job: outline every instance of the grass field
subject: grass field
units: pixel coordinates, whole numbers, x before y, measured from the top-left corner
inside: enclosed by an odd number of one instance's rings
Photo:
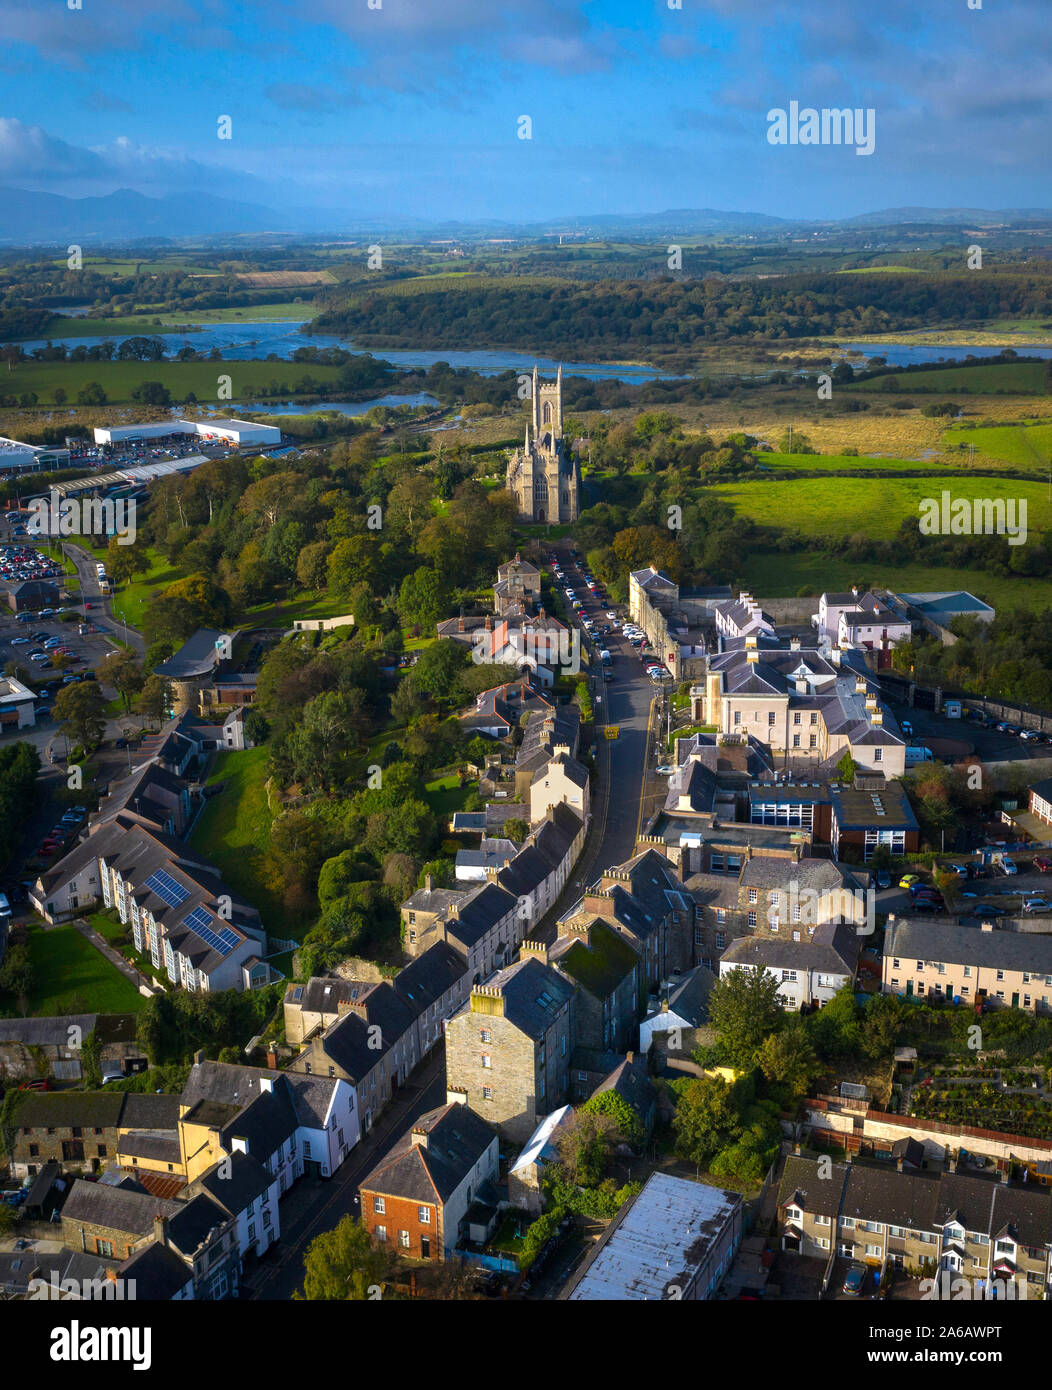
[[[872,266],[841,270],[835,273],[846,275],[893,274],[924,274],[925,272],[920,268],[901,265],[875,265]]]
[[[297,301],[213,309],[147,311],[114,319],[84,317],[56,316],[47,324],[43,333],[31,336],[48,338],[55,341],[92,337],[119,339],[138,334],[146,335],[188,326],[220,323],[232,321],[248,323],[308,319],[314,311],[311,292],[305,291]]]
[[[944,466],[942,461],[866,455],[854,456],[841,454],[817,455],[799,454],[763,453],[758,455],[758,462],[761,466],[772,470],[804,473],[849,470],[886,471],[914,471],[927,468],[938,468]],[[961,463],[944,465],[959,468]]]
[[[176,401],[182,401],[191,392],[201,401],[218,401],[220,374],[231,379],[234,400],[248,388],[258,389],[274,382],[286,384],[293,395],[297,383],[308,374],[316,382],[324,384],[336,381],[341,369],[335,366],[246,360],[225,360],[221,362],[148,362],[130,361],[70,362],[32,362],[19,364],[14,372],[4,374],[3,381],[5,393],[36,392],[41,405],[54,404],[54,390],[59,387],[66,391],[69,405],[75,404],[78,391],[89,382],[98,382],[106,393],[109,404],[131,402],[133,389],[144,381],[159,381],[168,388]]]
[[[985,428],[967,429],[951,426],[944,435],[946,444],[963,445],[975,444],[977,458],[982,456],[1021,468],[1047,468],[1052,454],[1052,424],[1027,425],[1015,424]]]
[[[172,567],[166,559],[153,549],[148,549],[147,554],[150,561],[150,568],[145,575],[140,575],[119,590],[113,600],[114,616],[135,628],[141,628],[144,612],[147,605],[163,588],[182,577],[182,572]],[[106,552],[99,548],[92,551],[102,558]]]
[[[894,479],[837,478],[831,479],[801,477],[792,481],[746,482],[716,485],[710,490],[758,524],[798,530],[813,536],[846,536],[859,532],[876,539],[891,539],[904,519],[919,517],[920,500],[938,496],[946,488],[953,497],[1023,499],[1027,500],[1027,523],[1030,533],[1046,530],[1052,517],[1047,485],[1009,479],[957,477],[950,479],[936,475],[929,477]]]
[[[456,774],[451,774],[425,783],[426,800],[432,811],[438,818],[449,819],[457,811],[462,809],[469,794],[476,789],[477,784],[467,784],[462,787]]]
[[[266,859],[272,815],[266,791],[268,754],[265,746],[254,749],[219,753],[208,785],[225,784],[222,791],[209,799],[194,829],[192,846],[214,863],[228,885],[258,908],[268,931],[278,936],[296,936],[303,925],[290,921],[282,903],[280,882],[270,872]]]
[[[743,559],[740,582],[761,599],[793,596],[806,586],[816,595],[824,591],[845,591],[855,584],[865,587],[873,585],[906,592],[943,592],[964,589],[994,606],[999,612],[1016,608],[1039,610],[1052,606],[1052,581],[1027,578],[1005,578],[976,571],[914,565],[891,566],[864,564],[803,553],[789,554],[753,551]]]
[[[138,1011],[145,1001],[134,985],[71,925],[47,930],[34,926],[29,931],[29,952],[33,970],[33,979],[28,1010],[35,1016],[53,1016],[79,1012],[125,1013]]]
[[[906,374],[898,373],[871,378],[839,389],[878,392],[886,390],[885,381],[896,382],[899,395],[942,393],[975,394],[996,394],[1000,392],[1041,395],[1048,393],[1049,388],[1044,363],[1009,363],[949,368]]]

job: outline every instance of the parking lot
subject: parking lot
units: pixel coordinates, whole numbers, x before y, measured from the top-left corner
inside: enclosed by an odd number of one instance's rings
[[[905,721],[913,730],[911,741],[923,745],[927,739],[948,740],[967,744],[981,761],[998,762],[1052,757],[1052,735],[1030,740],[994,727],[987,727],[974,719],[950,719],[944,715],[891,702],[891,707],[900,725]]]
[[[79,628],[87,625],[81,606],[67,605],[46,616],[34,615],[26,622],[5,609],[0,610],[0,667],[15,661],[20,669],[20,677],[38,696],[35,706],[38,724],[47,724],[50,718],[50,703],[64,684],[71,684],[97,669],[100,662],[114,648],[104,633],[79,632]],[[16,729],[4,726],[3,734],[18,734]]]

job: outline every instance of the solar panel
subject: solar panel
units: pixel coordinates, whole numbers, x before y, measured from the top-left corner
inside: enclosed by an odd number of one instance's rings
[[[212,928],[212,924],[215,919],[210,911],[202,906],[198,906],[184,919],[182,924],[195,932],[204,943],[224,957],[240,940],[239,935],[229,927],[225,927],[217,934]]]
[[[178,906],[189,897],[189,891],[176,881],[167,873],[161,869],[151,875],[145,882],[145,887],[152,891],[168,905],[174,907]]]

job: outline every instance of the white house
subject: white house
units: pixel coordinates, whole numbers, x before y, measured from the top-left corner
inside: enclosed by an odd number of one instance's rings
[[[786,1009],[798,1011],[803,1004],[825,1005],[845,986],[853,983],[862,939],[854,927],[846,924],[823,923],[816,928],[809,940],[798,941],[762,936],[739,937],[725,950],[719,961],[720,979],[726,978],[734,969],[762,970],[779,981],[779,994]]]

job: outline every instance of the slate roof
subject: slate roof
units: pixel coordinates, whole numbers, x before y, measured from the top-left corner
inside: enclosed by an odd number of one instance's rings
[[[700,1027],[708,1021],[708,999],[718,978],[712,971],[701,965],[682,975],[667,992],[668,1011],[687,1021],[691,1026]]]
[[[1052,936],[996,930],[989,932],[973,927],[964,927],[916,919],[897,917],[887,925],[884,948],[884,959],[896,957],[1030,972],[1037,975],[1052,974]]]
[[[836,1217],[839,1211],[849,1165],[835,1163],[830,1166],[828,1177],[820,1179],[816,1159],[791,1154],[786,1160],[778,1191],[778,1203],[779,1209],[790,1203],[799,1206],[810,1215]]]
[[[467,974],[465,959],[445,942],[438,942],[403,968],[390,984],[416,1018],[443,996]]]
[[[592,1095],[599,1095],[612,1090],[629,1105],[640,1122],[645,1125],[656,1102],[656,1091],[649,1077],[646,1062],[642,1057],[635,1056],[631,1059],[625,1057],[613,1071],[599,1085]]]
[[[622,936],[600,918],[590,925],[591,942],[586,935],[575,934],[558,938],[548,958],[580,987],[598,999],[606,999],[639,964],[639,956]]]
[[[125,1187],[115,1187],[77,1179],[73,1184],[62,1211],[62,1220],[100,1226],[138,1237],[152,1234],[155,1215],[174,1216],[180,1204],[174,1201],[163,1199]]]
[[[245,1210],[255,1201],[266,1194],[277,1180],[263,1164],[250,1154],[235,1151],[211,1167],[192,1183],[193,1189],[205,1192],[219,1208],[232,1217]]]
[[[180,680],[210,674],[222,660],[215,643],[223,636],[233,636],[214,629],[200,628],[190,637],[175,654],[154,668],[154,673],[170,679]]]
[[[796,941],[779,937],[740,937],[733,940],[721,958],[721,965],[796,969],[843,975],[853,979],[856,970],[861,940],[854,928],[846,924],[824,923],[817,927],[809,940]]]
[[[120,1266],[120,1278],[134,1283],[136,1299],[155,1302],[173,1300],[192,1280],[192,1271],[174,1251],[154,1240],[135,1253]]]
[[[361,1182],[360,1190],[426,1203],[444,1202],[456,1191],[496,1138],[496,1131],[465,1105],[451,1103],[425,1113],[395,1147]],[[413,1134],[422,1130],[426,1136],[426,1145],[414,1142]]]
[[[214,1231],[226,1224],[229,1219],[226,1213],[205,1193],[199,1193],[188,1201],[176,1203],[177,1211],[168,1217],[167,1233],[169,1245],[187,1257],[192,1257],[200,1247],[208,1241]]]
[[[467,952],[503,918],[516,909],[516,898],[498,883],[488,882],[470,896],[460,907],[456,917],[447,919],[447,933],[462,944]],[[512,865],[500,872],[507,874]]]
[[[536,1039],[542,1037],[568,1005],[574,994],[574,985],[535,956],[527,956],[493,975],[484,983],[488,990],[499,990],[504,999],[504,1018],[529,1037]]]

